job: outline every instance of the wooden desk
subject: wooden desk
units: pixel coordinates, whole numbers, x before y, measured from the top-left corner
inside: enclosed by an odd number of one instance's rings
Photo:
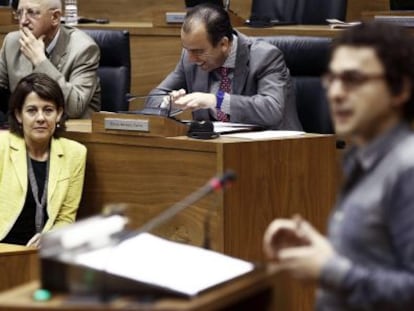
[[[88,148],[87,169],[83,200],[79,212],[82,217],[89,216],[100,212],[103,206],[110,203],[128,203],[132,227],[138,227],[157,214],[202,186],[212,177],[229,169],[234,170],[239,177],[232,187],[223,193],[216,193],[202,200],[178,215],[157,231],[163,236],[191,244],[201,245],[204,237],[204,215],[211,209],[214,213],[212,223],[213,249],[248,260],[259,260],[263,258],[261,244],[262,235],[269,222],[275,217],[289,217],[297,211],[321,228],[325,227],[327,215],[334,200],[336,187],[335,138],[329,135],[308,135],[279,139],[253,141],[224,137],[207,141],[191,139],[186,137],[160,138],[90,133],[68,132],[65,136],[81,142]]]
[[[361,13],[361,19],[365,21],[367,21],[375,19],[375,16],[414,16],[414,11],[365,11]]]
[[[35,302],[32,298],[32,294],[39,286],[39,282],[32,282],[6,292],[0,294],[0,310],[8,311],[13,310],[27,311],[32,310],[56,310],[75,311],[92,309],[95,310],[164,310],[176,311],[183,310],[189,311],[194,310],[199,310],[212,311],[216,310],[251,311],[251,310],[270,311],[276,310],[273,305],[277,303],[273,298],[274,284],[275,273],[259,270],[238,279],[228,282],[202,294],[192,299],[161,299],[151,302],[138,302],[136,298],[118,298],[106,304],[96,302],[82,303],[67,295],[55,294],[51,300],[47,302]]]
[[[200,246],[204,239],[204,221],[209,210],[213,211],[211,222],[211,243],[214,250],[247,260],[262,261],[262,238],[266,227],[274,217],[290,217],[295,213],[300,213],[323,231],[335,197],[337,176],[335,138],[329,135],[310,135],[281,139],[253,141],[223,137],[206,141],[190,139],[186,137],[164,138],[138,137],[123,135],[70,132],[64,135],[83,143],[88,147],[87,168],[83,199],[79,212],[81,217],[99,213],[104,205],[110,203],[127,203],[129,208],[127,213],[132,227],[136,228],[203,185],[212,177],[232,168],[239,177],[229,190],[205,197],[153,232],[170,239]],[[285,299],[290,307],[283,310],[312,310],[314,288],[306,288],[302,285],[284,283]]]
[[[37,253],[37,249],[16,245],[0,243],[0,291],[7,290],[18,285],[20,285],[29,281],[37,279],[39,277]]]
[[[164,77],[174,69],[179,59],[181,52],[180,28],[174,27],[153,27],[152,22],[110,22],[112,23],[102,25],[94,24],[89,24],[79,25],[80,28],[99,29],[107,29],[128,30],[130,34],[131,62],[132,70],[131,75],[131,93],[144,95],[160,83]],[[295,25],[293,26],[281,26],[269,28],[256,28],[242,27],[236,28],[243,33],[253,36],[290,35],[323,36],[327,36],[332,37],[338,34],[341,30],[332,30],[327,26],[307,26]],[[0,26],[0,43],[2,42],[5,35],[9,32],[17,29],[17,26]],[[130,110],[142,109],[142,102],[136,101],[130,102]]]

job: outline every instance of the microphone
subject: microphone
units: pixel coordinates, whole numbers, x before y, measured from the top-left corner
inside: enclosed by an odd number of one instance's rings
[[[172,118],[179,114],[183,112],[183,110],[182,109],[178,109],[172,110],[171,99],[166,107],[161,106],[157,107],[144,107],[144,108],[140,110],[128,111],[120,111],[120,112],[129,114],[133,114],[154,115],[163,116]],[[154,97],[160,97],[171,96],[167,93],[154,93],[146,95],[133,95],[129,93],[128,93],[124,96],[126,96],[126,100],[128,103],[137,99],[144,99]]]
[[[220,177],[215,177],[211,179],[204,185],[194,192],[180,201],[176,203],[167,209],[156,216],[139,228],[129,233],[120,240],[125,240],[133,236],[137,235],[141,233],[148,232],[161,225],[181,211],[193,204],[214,191],[218,191],[227,187],[230,183],[236,179],[236,175],[232,170],[228,170]]]

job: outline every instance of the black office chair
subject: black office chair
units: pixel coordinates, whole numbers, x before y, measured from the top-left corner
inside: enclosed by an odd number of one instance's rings
[[[346,15],[347,0],[253,0],[251,10],[251,19],[260,19],[277,20],[287,22],[291,22],[299,24],[326,24],[326,18],[334,18],[344,20]]]
[[[298,115],[304,130],[310,133],[332,134],[334,132],[330,116],[329,106],[326,97],[326,93],[321,84],[321,75],[325,72],[328,61],[331,38],[299,36],[271,36],[269,37],[261,37],[258,39],[266,41],[277,47],[283,52],[286,64],[290,71],[295,88],[296,102]]]
[[[90,35],[100,47],[101,55],[98,71],[101,87],[101,94],[102,110],[115,112],[120,111],[127,111],[129,107],[126,94],[130,93],[131,77],[130,44],[128,31],[106,30],[92,30],[88,29],[84,31]]]

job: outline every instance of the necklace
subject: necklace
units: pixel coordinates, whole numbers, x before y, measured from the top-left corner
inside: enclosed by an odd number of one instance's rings
[[[40,201],[39,200],[39,190],[38,186],[34,172],[32,162],[28,153],[27,154],[27,160],[28,172],[29,182],[32,192],[36,204],[35,223],[36,233],[40,233],[42,231],[44,224],[44,210],[46,205],[47,197],[48,180],[49,164],[49,158],[48,156],[46,167],[46,174],[43,191]]]

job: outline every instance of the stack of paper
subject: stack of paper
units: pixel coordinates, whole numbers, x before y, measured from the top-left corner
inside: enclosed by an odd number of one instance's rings
[[[214,132],[221,134],[229,133],[242,132],[254,131],[264,129],[258,125],[241,123],[226,122],[222,122],[216,121],[218,122],[213,122],[214,128]]]
[[[306,133],[302,131],[294,131],[272,130],[267,130],[269,131],[264,131],[252,132],[244,133],[228,134],[224,137],[229,137],[242,139],[255,140],[264,140],[280,138],[285,138],[298,136],[303,135]]]

